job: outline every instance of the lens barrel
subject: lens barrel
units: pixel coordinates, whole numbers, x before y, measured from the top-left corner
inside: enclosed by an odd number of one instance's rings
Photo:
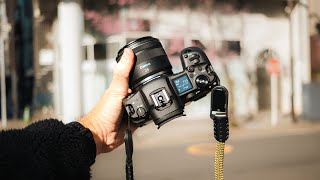
[[[136,40],[130,42],[118,51],[118,54],[115,61],[119,62],[125,48],[129,48],[132,49],[135,55],[135,59],[134,66],[130,72],[130,76],[129,87],[133,89],[150,79],[152,79],[158,75],[165,74],[169,75],[173,74],[171,64],[164,50],[162,45],[159,40],[150,36],[146,36],[148,37],[143,37]]]

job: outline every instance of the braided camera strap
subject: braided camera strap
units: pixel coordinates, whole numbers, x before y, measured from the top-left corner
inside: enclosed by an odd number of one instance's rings
[[[133,156],[133,146],[132,133],[130,127],[130,116],[128,116],[128,126],[125,132],[125,137],[124,137],[126,153],[126,180],[134,180],[133,169],[132,154]]]

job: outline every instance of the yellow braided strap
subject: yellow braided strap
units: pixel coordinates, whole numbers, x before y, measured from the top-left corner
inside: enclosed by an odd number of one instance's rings
[[[216,143],[215,160],[215,180],[222,180],[224,179],[223,174],[223,167],[224,155],[224,151],[225,143],[219,142]]]

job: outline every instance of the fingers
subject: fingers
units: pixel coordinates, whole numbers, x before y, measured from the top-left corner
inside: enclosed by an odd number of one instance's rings
[[[117,64],[115,68],[113,73],[113,77],[112,81],[110,85],[110,88],[114,90],[128,91],[128,85],[129,75],[131,70],[134,63],[134,55],[132,50],[128,48],[126,48],[120,60]]]

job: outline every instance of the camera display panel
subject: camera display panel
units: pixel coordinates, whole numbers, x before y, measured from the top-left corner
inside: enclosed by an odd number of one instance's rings
[[[193,88],[193,87],[187,75],[188,74],[185,74],[181,76],[177,78],[176,78],[173,80],[175,87],[179,94],[179,95]]]

